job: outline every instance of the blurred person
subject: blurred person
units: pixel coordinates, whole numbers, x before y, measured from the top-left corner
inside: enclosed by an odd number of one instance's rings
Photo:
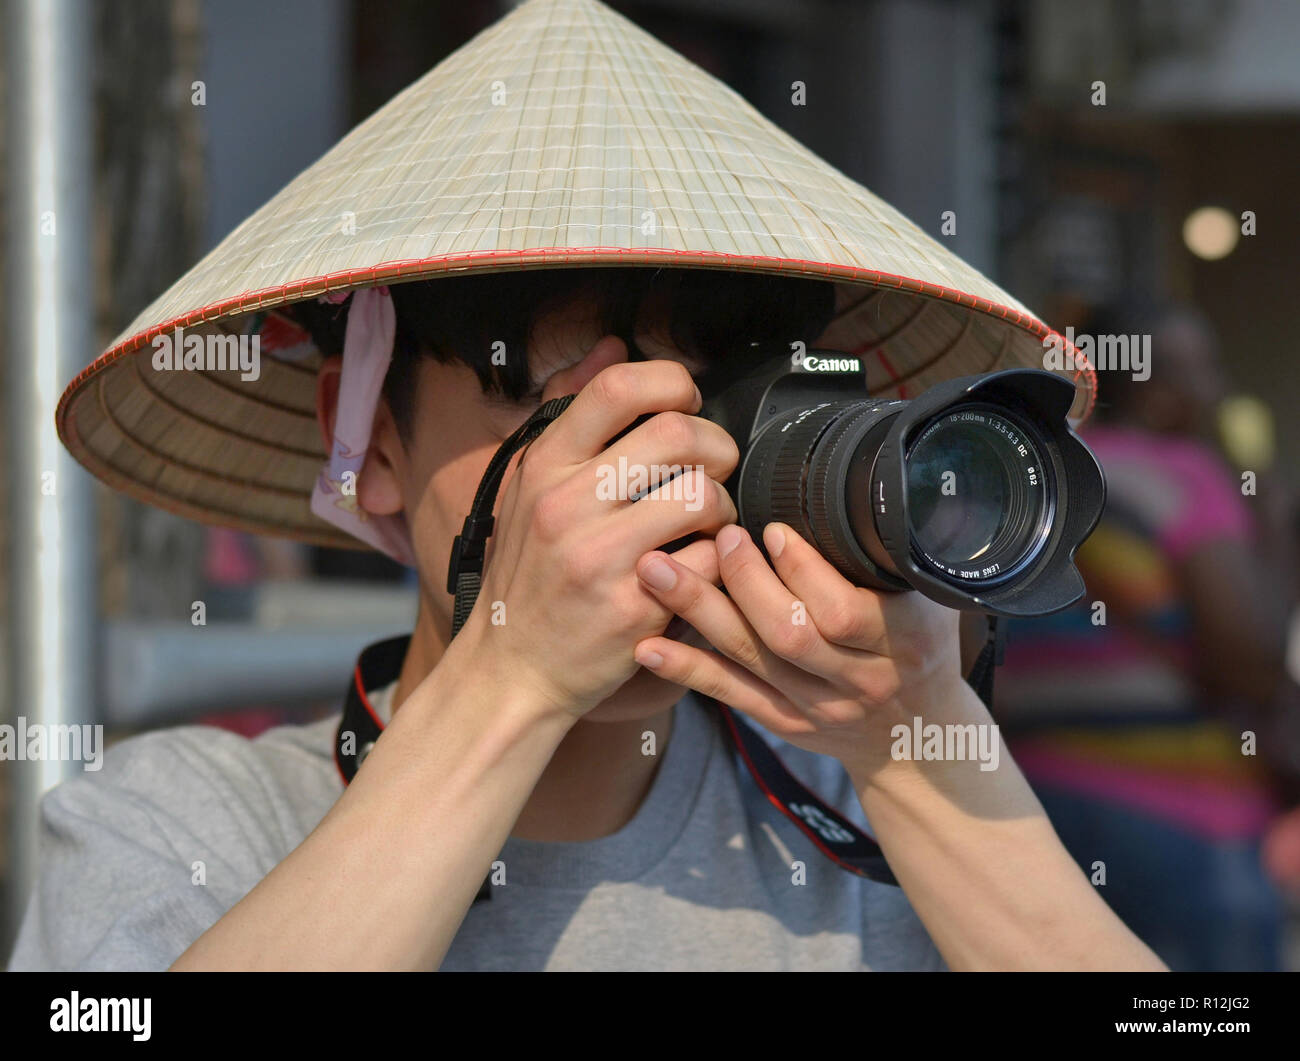
[[[1103,309],[1087,329],[1094,335],[1151,336],[1149,380],[1119,370],[1101,374],[1096,420],[1081,432],[1106,471],[1107,504],[1098,528],[1077,554],[1089,590],[1083,602],[1048,619],[1010,624],[996,710],[1012,749],[1066,845],[1116,912],[1175,970],[1278,969],[1282,908],[1274,885],[1260,865],[1261,841],[1279,809],[1278,771],[1291,774],[1289,683],[1283,668],[1284,599],[1277,566],[1257,554],[1257,522],[1241,483],[1214,447],[1217,408],[1227,389],[1213,329],[1200,311],[1179,304]]]
[[[1294,901],[1300,901],[1300,805],[1293,807],[1271,826],[1264,838],[1263,845],[1264,862],[1272,876],[1284,886]],[[1287,636],[1287,689],[1291,695],[1286,733],[1291,748],[1288,793],[1291,803],[1300,804],[1300,785],[1294,780],[1300,769],[1293,764],[1300,763],[1300,737],[1296,732],[1300,727],[1300,658],[1300,603],[1293,602]],[[1290,541],[1295,544],[1295,552],[1300,552],[1300,507],[1293,495],[1290,522]],[[1300,601],[1300,565],[1292,565],[1292,601]]]
[[[197,726],[150,734],[113,747],[100,773],[62,783],[43,799],[44,863],[10,967],[144,969],[1163,969],[1072,863],[1015,764],[893,759],[890,732],[900,719],[990,727],[988,711],[963,676],[958,614],[917,593],[877,593],[853,586],[788,526],[763,528],[770,562],[739,526],[725,483],[739,456],[732,436],[704,418],[694,374],[754,339],[811,340],[839,318],[834,278],[852,285],[860,328],[885,307],[871,302],[905,266],[941,261],[906,307],[965,313],[973,298],[944,287],[957,279],[986,293],[978,321],[1010,363],[1029,363],[1048,328],[892,210],[781,134],[726,89],[594,0],[531,0],[462,48],[358,128],[147,311],[124,355],[103,357],[66,395],[64,440],[93,468],[110,458],[82,444],[120,430],[152,431],[153,447],[115,450],[138,462],[174,446],[158,469],[137,463],[114,480],[209,517],[321,542],[348,533],[415,569],[420,602],[412,633],[363,652],[346,702],[381,731],[363,750],[340,717],[250,740]],[[129,360],[161,312],[245,335],[274,321],[285,344],[245,388],[176,376],[141,381],[144,358]],[[816,834],[752,781],[725,720],[753,726],[844,822],[818,830],[870,824],[901,888],[833,866]],[[446,562],[485,471],[504,440],[555,397],[575,399],[507,468],[478,601],[455,636]],[[600,499],[597,474],[620,462],[687,468],[701,499]],[[669,188],[670,222],[646,244],[623,197],[632,181]],[[537,93],[478,94],[516,55],[526,57]],[[229,288],[260,291],[232,322],[210,312]],[[958,345],[934,325],[916,358],[932,366]],[[634,154],[612,130],[661,137],[665,150]],[[358,232],[339,233],[341,208],[356,210]],[[273,298],[260,293],[263,266],[280,278]],[[797,597],[811,621],[793,628],[790,603]],[[620,109],[612,127],[600,120],[612,94]],[[653,110],[623,112],[643,92]]]

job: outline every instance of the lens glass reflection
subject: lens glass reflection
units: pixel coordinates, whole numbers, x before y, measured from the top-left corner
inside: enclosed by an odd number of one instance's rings
[[[906,458],[906,480],[910,528],[915,545],[933,562],[960,571],[964,577],[995,577],[1020,560],[1035,543],[1043,515],[1044,493],[1041,487],[1041,460],[1026,435],[1005,417],[968,411],[952,411],[923,431]]]

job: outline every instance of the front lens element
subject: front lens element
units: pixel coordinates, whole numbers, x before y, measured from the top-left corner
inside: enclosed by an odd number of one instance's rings
[[[907,451],[905,474],[910,532],[914,547],[934,569],[964,581],[1002,580],[1029,561],[1042,542],[1048,511],[1044,461],[1026,429],[1002,412],[983,406],[965,406],[948,410],[924,427]]]

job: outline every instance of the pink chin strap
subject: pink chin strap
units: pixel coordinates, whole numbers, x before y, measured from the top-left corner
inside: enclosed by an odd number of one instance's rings
[[[395,332],[395,310],[387,287],[371,287],[324,296],[324,300],[338,304],[351,297],[346,327],[337,413],[330,456],[318,477],[311,498],[311,510],[316,515],[407,566],[415,566],[409,530],[404,514],[379,516],[366,512],[358,503],[359,480],[369,446],[375,413],[392,355]]]

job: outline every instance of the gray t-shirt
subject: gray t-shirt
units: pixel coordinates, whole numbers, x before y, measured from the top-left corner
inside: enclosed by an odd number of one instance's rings
[[[491,901],[473,904],[442,965],[442,970],[943,970],[944,963],[901,890],[857,877],[831,863],[761,794],[726,735],[716,712],[689,695],[676,705],[673,728],[650,791],[632,821],[614,835],[583,843],[546,843],[509,838],[501,854],[506,883],[494,886]],[[276,727],[251,740],[214,727],[186,726],[135,736],[107,749],[103,769],[61,783],[42,799],[42,867],[8,967],[12,970],[164,970],[307,836],[345,790],[333,757],[337,716],[314,724]],[[868,825],[842,765],[764,734],[791,772],[858,825]],[[387,723],[391,687],[369,699]]]

